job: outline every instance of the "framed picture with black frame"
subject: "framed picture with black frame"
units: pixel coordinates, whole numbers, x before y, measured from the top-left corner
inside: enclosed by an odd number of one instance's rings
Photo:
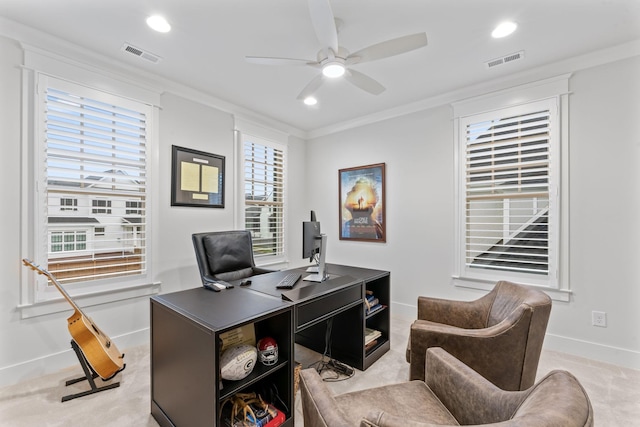
[[[339,220],[340,240],[349,240],[379,242],[386,242],[385,184],[385,163],[375,164],[344,169],[339,169]]]
[[[172,145],[171,194],[171,206],[183,206],[217,208],[224,208],[224,193],[225,157],[218,155]]]

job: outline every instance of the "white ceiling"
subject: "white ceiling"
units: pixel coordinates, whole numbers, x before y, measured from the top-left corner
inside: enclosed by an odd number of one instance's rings
[[[310,21],[306,0],[0,0],[0,16],[40,30],[105,56],[188,86],[196,90],[307,132],[388,110],[443,94],[462,87],[479,84],[573,57],[640,39],[640,0],[330,0],[334,15],[343,22],[338,32],[340,44],[352,52],[385,40],[419,32],[427,32],[428,47],[389,58],[353,66],[355,70],[365,73],[386,87],[386,91],[376,97],[344,81],[331,82],[318,91],[319,104],[309,108],[295,97],[319,71],[309,67],[266,66],[247,63],[244,56],[271,56],[315,59],[320,46]],[[168,34],[157,33],[146,27],[145,20],[151,14],[163,14],[173,27]],[[517,21],[519,30],[505,39],[491,39],[490,32],[503,20]],[[161,62],[153,64],[120,50],[125,42],[161,57]],[[486,70],[485,61],[524,50],[524,60]]]

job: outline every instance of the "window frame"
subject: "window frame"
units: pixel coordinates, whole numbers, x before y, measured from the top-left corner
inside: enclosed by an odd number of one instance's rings
[[[246,210],[247,206],[245,198],[245,167],[246,159],[244,153],[245,140],[250,139],[259,144],[282,151],[283,161],[283,169],[282,222],[281,228],[282,232],[280,236],[282,252],[275,255],[259,256],[256,250],[260,243],[253,241],[255,265],[264,266],[270,266],[281,265],[287,262],[288,256],[288,247],[287,243],[288,235],[287,227],[288,221],[288,193],[289,189],[288,180],[288,135],[276,130],[266,128],[235,117],[235,133],[237,166],[237,181],[236,228],[241,229],[246,229]]]
[[[490,290],[498,280],[511,280],[516,282],[541,288],[557,300],[568,301],[570,294],[568,268],[568,169],[568,84],[570,74],[560,76],[507,89],[453,103],[454,116],[456,221],[455,232],[453,284],[457,286],[486,290]],[[468,118],[502,111],[535,109],[541,105],[548,105],[555,117],[553,127],[550,131],[550,173],[554,182],[550,182],[549,195],[553,223],[549,224],[549,239],[552,245],[549,249],[549,275],[542,278],[533,274],[507,273],[498,270],[476,271],[470,274],[465,266],[465,254],[466,250],[465,237],[466,203],[465,182],[466,176],[465,159],[466,141],[464,126]]]
[[[21,143],[22,172],[21,179],[22,192],[26,195],[21,202],[21,224],[22,236],[20,244],[22,256],[44,267],[46,263],[48,247],[47,226],[41,219],[44,215],[39,207],[47,206],[40,179],[42,159],[38,144],[44,143],[37,135],[44,135],[45,131],[41,118],[43,113],[42,98],[47,79],[56,79],[71,87],[80,87],[88,90],[101,92],[117,98],[145,105],[148,109],[147,124],[147,142],[151,151],[157,144],[160,91],[136,81],[123,79],[113,75],[104,69],[78,63],[71,63],[54,54],[26,45],[24,53],[24,63],[22,71],[22,115],[23,119]],[[152,263],[153,243],[149,239],[148,246],[146,274],[133,278],[100,279],[89,284],[81,282],[66,284],[65,289],[81,306],[92,306],[130,298],[153,295],[159,292],[160,283],[153,281]],[[33,274],[31,270],[25,270],[21,275],[19,309],[22,318],[29,318],[68,310],[68,304],[54,286],[46,286],[46,278],[42,275]],[[157,166],[157,159],[148,152],[147,177],[151,183],[154,170]],[[157,203],[150,188],[147,197],[147,209],[152,209]],[[152,235],[151,214],[148,219],[147,234]],[[87,229],[87,233],[93,233],[93,229]]]

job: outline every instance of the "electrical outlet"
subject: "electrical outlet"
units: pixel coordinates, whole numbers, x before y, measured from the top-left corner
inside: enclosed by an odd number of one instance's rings
[[[596,311],[592,311],[592,325],[595,326],[602,327],[606,327],[607,325],[606,316],[606,312]]]

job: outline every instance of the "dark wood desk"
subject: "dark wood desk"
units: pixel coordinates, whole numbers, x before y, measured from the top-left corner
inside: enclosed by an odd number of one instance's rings
[[[331,324],[331,353],[332,357],[361,370],[366,369],[390,348],[389,334],[390,272],[329,264],[330,279],[321,283],[299,281],[293,289],[282,291],[274,287],[289,270],[251,277],[252,285],[213,292],[200,287],[183,291],[151,297],[151,413],[161,426],[218,426],[219,406],[224,399],[240,391],[244,392],[258,388],[265,384],[275,384],[288,409],[285,426],[293,427],[294,407],[293,382],[294,341],[320,353],[324,353],[326,329]],[[256,365],[249,377],[239,381],[223,381],[220,389],[219,370],[220,334],[247,324],[254,324],[257,337],[270,335],[278,342],[279,360],[275,366]],[[364,301],[367,290],[372,291],[386,308],[367,316]],[[365,328],[380,330],[381,335],[376,346],[365,351]]]

